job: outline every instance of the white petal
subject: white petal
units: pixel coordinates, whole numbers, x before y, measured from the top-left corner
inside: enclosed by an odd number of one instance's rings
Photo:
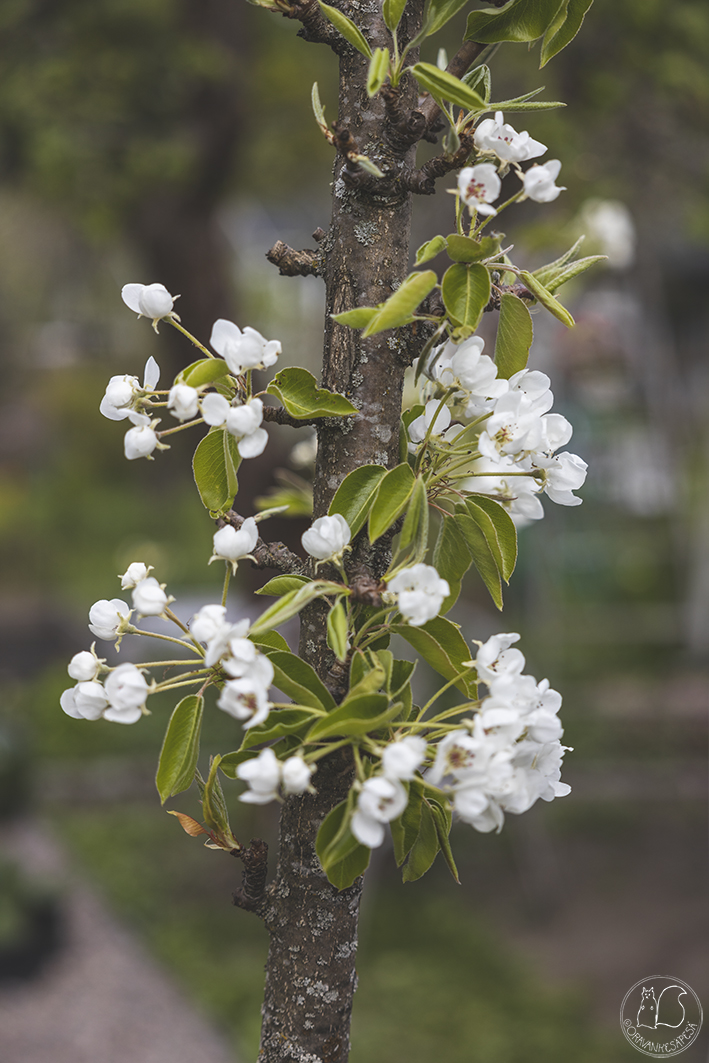
[[[131,283],[123,286],[121,293],[121,297],[126,305],[137,314],[141,314],[139,299],[146,285],[135,283]]]
[[[158,363],[151,355],[146,362],[144,373],[143,386],[146,390],[151,390],[155,389],[159,381],[160,375],[160,369]]]
[[[222,357],[228,344],[236,342],[241,338],[242,332],[235,323],[225,319],[219,319],[214,323],[210,339],[210,344]]]
[[[265,449],[268,442],[268,434],[266,430],[258,427],[253,433],[239,440],[237,446],[240,456],[245,459],[252,458],[260,455]]]

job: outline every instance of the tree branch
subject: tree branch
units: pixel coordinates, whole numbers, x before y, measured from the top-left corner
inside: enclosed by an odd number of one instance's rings
[[[252,839],[248,848],[232,850],[232,855],[242,860],[244,867],[242,875],[242,887],[233,892],[233,905],[258,914],[266,896],[265,889],[268,866],[268,844],[261,839]]]
[[[297,251],[287,245],[279,239],[266,254],[267,260],[278,267],[280,275],[291,276],[306,276],[311,275],[316,276],[321,273],[321,256],[316,250],[308,249]]]
[[[257,569],[274,569],[284,574],[306,574],[306,563],[297,555],[292,552],[281,541],[267,542],[260,537],[252,553],[254,559],[252,563]],[[217,526],[222,527],[228,524],[238,530],[246,519],[231,509],[225,516],[217,521]]]
[[[304,40],[311,43],[321,43],[327,45],[339,56],[345,53],[352,48],[345,39],[321,13],[317,0],[305,0],[305,2],[292,4],[291,8],[283,13],[285,17],[302,22],[302,28],[297,35]]]
[[[263,411],[263,421],[273,423],[284,425],[296,428],[318,424],[318,419],[304,419],[296,418],[290,414],[284,407],[268,406],[264,406]]]
[[[402,175],[401,181],[408,190],[421,195],[429,195],[435,193],[435,180],[464,165],[474,146],[474,135],[463,133],[460,138],[461,143],[459,149],[452,155],[439,155],[428,161],[420,168]]]

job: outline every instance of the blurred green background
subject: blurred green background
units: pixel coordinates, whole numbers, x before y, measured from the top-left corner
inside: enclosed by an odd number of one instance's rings
[[[505,222],[519,263],[535,267],[587,232],[587,248],[609,254],[609,263],[566,293],[579,325],[572,333],[538,315],[531,364],[551,374],[556,405],[576,426],[572,449],[591,462],[582,508],[546,507],[546,518],[520,534],[520,562],[500,619],[472,575],[455,614],[469,640],[503,629],[520,631],[530,670],[563,692],[571,797],[510,820],[499,838],[454,828],[463,882],[459,888],[438,867],[422,882],[402,887],[389,853],[377,853],[366,883],[353,1061],[502,1063],[634,1059],[617,1029],[617,1011],[627,988],[652,969],[679,975],[708,1000],[700,949],[705,879],[704,794],[709,642],[709,197],[709,10],[703,0],[597,0],[577,40],[540,73],[536,50],[505,44],[493,60],[493,95],[504,99],[545,84],[543,98],[567,101],[567,109],[510,118],[560,157],[566,192],[550,207],[527,203]],[[7,762],[6,813],[36,816],[67,845],[71,858],[235,1045],[241,1059],[255,1056],[267,936],[257,921],[229,906],[240,868],[185,836],[160,809],[151,779],[170,704],[151,703],[153,715],[134,728],[71,721],[58,707],[70,655],[88,645],[85,616],[92,601],[119,594],[115,575],[137,558],[152,564],[186,614],[217,595],[220,574],[206,568],[213,530],[187,473],[192,437],[151,462],[125,462],[121,427],[98,416],[98,405],[109,375],[141,372],[150,353],[161,363],[163,384],[193,358],[188,343],[164,324],[158,337],[122,305],[119,288],[127,281],[161,282],[177,293],[183,324],[205,341],[217,316],[231,318],[283,341],[283,363],[319,368],[323,302],[319,280],[280,278],[263,256],[277,238],[302,248],[329,218],[330,151],[311,117],[308,92],[315,78],[331,119],[336,114],[336,66],[328,50],[297,40],[295,24],[233,0],[13,0],[0,15],[0,355],[4,384],[0,405],[0,752]],[[242,465],[242,512],[284,475],[308,475],[288,462],[290,447],[306,433],[275,429],[263,459]],[[433,233],[451,231],[451,200],[443,193],[416,204],[414,248]],[[264,834],[276,848],[274,811],[239,806],[231,791],[237,835]],[[236,748],[239,726],[212,706],[205,729],[204,753]],[[273,521],[273,536],[297,545],[304,522]],[[463,15],[427,46],[455,49]],[[246,596],[259,582],[240,570],[239,594]],[[197,815],[192,792],[170,805]]]

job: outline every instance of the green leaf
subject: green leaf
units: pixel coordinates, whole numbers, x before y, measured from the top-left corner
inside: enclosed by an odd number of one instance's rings
[[[465,39],[487,44],[505,41],[520,42],[531,42],[541,37],[553,22],[558,11],[567,0],[510,0],[502,8],[473,11],[468,18]]]
[[[460,593],[462,579],[472,563],[470,552],[462,535],[456,526],[455,519],[449,515],[441,519],[438,535],[433,554],[432,563],[441,578],[445,579],[449,583],[450,593],[441,605],[440,614],[444,616],[455,603]]]
[[[340,324],[359,329],[365,328],[379,312],[378,307],[359,307],[342,313],[331,315],[332,319]]]
[[[219,764],[219,769],[229,778],[236,779],[236,769],[238,765],[256,757],[259,751],[254,749],[241,749],[231,752],[223,756]]]
[[[335,707],[335,701],[310,664],[289,651],[285,652],[274,651],[269,654],[269,658],[274,668],[274,685],[285,694],[299,704],[313,707],[317,709],[329,710]]]
[[[477,493],[469,496],[465,503],[469,513],[477,519],[472,508],[484,510],[493,526],[498,545],[500,562],[500,570],[503,577],[508,584],[516,564],[518,543],[516,528],[514,522],[505,508],[493,499],[486,495]]]
[[[384,21],[388,29],[393,33],[397,28],[403,14],[406,4],[406,0],[383,0],[382,11]]]
[[[452,233],[447,239],[447,251],[449,256],[454,262],[463,263],[475,263],[499,253],[501,245],[500,237],[484,237],[478,240]]]
[[[595,255],[582,258],[572,263],[558,273],[552,279],[547,281],[545,286],[549,292],[554,292],[564,284],[578,276],[599,262],[606,260],[608,256],[602,255]]]
[[[410,553],[409,564],[414,564],[422,561],[427,551],[429,522],[428,497],[425,483],[422,477],[418,477],[415,481],[399,540],[398,548],[401,553]]]
[[[403,882],[410,882],[418,879],[429,870],[439,852],[440,846],[434,818],[430,807],[425,800],[421,807],[421,817],[418,835],[410,853],[403,872]]]
[[[500,310],[494,357],[498,371],[498,377],[508,379],[517,372],[522,370],[526,367],[533,338],[533,326],[530,313],[523,301],[512,293],[503,293],[500,303]]]
[[[568,328],[573,327],[575,323],[574,319],[570,313],[547,289],[534,275],[526,271],[520,271],[519,276],[520,280],[543,306]]]
[[[156,784],[162,805],[170,797],[187,789],[192,783],[199,754],[200,736],[204,699],[195,695],[189,695],[181,700],[172,713],[167,729],[160,754],[156,778]]]
[[[520,113],[528,111],[535,111],[556,109],[561,108],[566,106],[566,104],[558,101],[537,101],[527,102],[544,90],[544,85],[523,95],[513,98],[494,103],[489,103],[489,110],[492,112],[499,110],[509,113]]]
[[[450,844],[449,837],[451,822],[450,812],[447,815],[443,807],[436,801],[429,800],[429,804],[434,821],[440,849],[443,855],[447,865],[455,881],[460,885],[460,880]]]
[[[315,714],[313,709],[303,706],[295,706],[287,709],[272,709],[267,719],[261,724],[247,730],[242,743],[242,750],[278,739],[288,735],[301,733],[311,724]],[[222,770],[225,765],[222,760]]]
[[[349,822],[352,800],[348,798],[330,812],[321,825],[316,840],[316,852],[330,882],[340,890],[347,888],[367,869],[371,855],[371,850],[357,842],[349,829]]]
[[[318,387],[314,376],[303,368],[291,367],[280,371],[268,385],[267,393],[276,396],[291,416],[301,419],[348,416],[357,413],[356,409],[344,395]]]
[[[467,2],[467,0],[430,0],[427,12],[424,21],[424,31],[426,36],[430,36],[439,31]]]
[[[254,638],[249,633],[248,637],[265,653],[270,654],[276,651],[282,651],[290,653],[290,648],[287,642],[280,633],[273,631],[267,631],[261,633]]]
[[[267,595],[280,596],[297,589],[310,581],[309,577],[297,575],[282,575],[272,578],[263,587],[254,592],[259,595]]]
[[[327,618],[327,644],[339,661],[345,661],[348,651],[348,627],[346,613],[341,601],[338,601],[329,612]]]
[[[461,263],[455,263],[445,272],[441,286],[442,296],[447,312],[456,325],[464,326],[474,331],[478,325],[485,307],[489,301],[491,288],[490,274],[484,266],[477,264],[468,266]]]
[[[446,248],[447,244],[447,240],[445,236],[437,235],[419,247],[416,256],[415,265],[418,266],[434,258]]]
[[[195,482],[204,506],[215,516],[221,516],[231,507],[234,497],[238,491],[237,471],[241,462],[236,439],[223,428],[212,428],[200,442],[195,451],[192,464]]]
[[[324,109],[320,99],[318,83],[314,81],[311,92],[311,102],[313,111],[317,124],[326,131],[328,129]]]
[[[372,52],[370,46],[361,32],[355,24],[339,10],[318,0],[320,8],[325,16],[352,46],[368,58],[372,57]]]
[[[349,473],[341,483],[329,507],[329,515],[339,514],[343,516],[350,528],[353,539],[365,523],[381,481],[387,472],[385,467],[378,465],[363,465]]]
[[[342,705],[346,705],[351,699],[359,698],[361,695],[380,692],[386,681],[386,672],[381,662],[370,653],[366,655],[359,651],[355,651],[350,670],[350,689]]]
[[[438,278],[434,271],[412,272],[399,287],[379,309],[377,314],[364,329],[363,336],[368,337],[389,329],[401,326],[413,320],[414,312],[422,301],[435,288]]]
[[[321,580],[315,580],[309,582],[298,589],[287,593],[271,605],[251,626],[251,635],[258,635],[273,628],[278,626],[297,614],[308,604],[317,598],[335,594],[343,594],[343,585],[329,581]]]
[[[395,857],[397,866],[401,866],[411,850],[418,836],[420,830],[423,795],[423,789],[419,780],[415,779],[410,784],[408,804],[401,816],[390,822]]]
[[[186,385],[196,388],[209,384],[229,374],[229,369],[225,361],[220,358],[205,358],[197,361],[186,367],[179,375],[178,380]]]
[[[578,32],[584,19],[594,0],[568,0],[568,7],[566,13],[566,18],[558,28],[550,27],[545,34],[542,44],[540,60],[540,68],[544,67],[550,60],[571,42]]]
[[[581,246],[585,239],[585,235],[581,235],[576,241],[569,250],[557,259],[533,271],[533,275],[538,281],[544,285],[560,272],[561,268],[574,259],[575,259]]]
[[[463,693],[474,698],[478,696],[475,668],[465,669],[462,663],[470,661],[472,655],[469,647],[462,636],[458,625],[443,617],[439,616],[419,627],[402,624],[392,625],[392,633],[401,635],[431,667],[448,681],[463,673],[454,686]],[[469,518],[471,524],[475,523]]]
[[[498,536],[496,525],[488,513],[487,508],[477,504],[477,499],[468,498],[464,505],[456,506],[456,520],[461,513],[469,516],[474,520],[484,535],[498,571],[508,584],[515,565],[517,549],[516,535],[512,535],[508,526],[499,522],[499,526],[504,529],[503,535],[504,549]],[[512,523],[507,513],[503,515]]]
[[[390,706],[387,694],[365,694],[358,697],[348,698],[346,702],[316,722],[308,733],[306,741],[311,742],[335,736],[360,736],[380,729],[396,717],[401,710],[401,702]]]
[[[462,81],[472,89],[476,91],[483,97],[486,102],[490,101],[491,91],[491,75],[490,68],[485,64],[481,64],[471,69],[463,76]],[[483,88],[481,93],[479,86]]]
[[[201,800],[204,820],[207,826],[225,841],[233,841],[234,847],[239,846],[231,831],[227,807],[217,772],[222,758],[218,754],[212,758],[208,777],[201,794]]]
[[[475,520],[465,512],[465,507],[456,507],[456,523],[468,546],[474,564],[482,578],[497,608],[501,611],[503,606],[500,572],[497,562],[483,531]]]
[[[372,97],[379,91],[387,79],[389,72],[389,52],[388,48],[376,48],[370,60],[367,84],[367,91],[369,96]],[[387,0],[384,1],[386,6]]]
[[[385,533],[404,511],[412,494],[414,488],[415,478],[412,470],[408,463],[403,463],[386,473],[380,482],[376,497],[371,507],[369,518],[368,529],[370,542],[373,543]]]
[[[463,82],[453,75],[441,70],[432,64],[419,62],[410,68],[415,78],[423,88],[434,96],[450,102],[463,108],[467,111],[483,111],[487,109],[487,105],[480,95]]]
[[[391,671],[388,682],[388,688],[390,696],[394,698],[401,694],[403,689],[410,681],[412,675],[416,667],[416,661],[413,662],[401,659],[393,659],[391,667]],[[378,656],[381,656],[383,651],[379,651]]]

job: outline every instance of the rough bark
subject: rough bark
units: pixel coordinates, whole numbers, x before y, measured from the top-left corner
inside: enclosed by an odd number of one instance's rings
[[[339,116],[336,124],[332,222],[318,249],[327,296],[322,385],[347,394],[360,413],[343,424],[330,421],[318,427],[318,455],[315,482],[315,517],[323,515],[343,478],[355,468],[371,462],[391,468],[399,462],[399,423],[404,372],[413,355],[401,333],[386,332],[364,340],[360,333],[334,323],[329,314],[386,300],[408,272],[411,193],[400,178],[414,166],[415,147],[387,142],[385,100],[381,95],[370,100],[366,94],[367,60],[340,40],[337,48],[340,64]],[[356,980],[355,961],[361,880],[340,893],[328,883],[314,852],[316,833],[326,813],[346,796],[354,774],[348,751],[340,751],[321,763],[313,780],[318,793],[288,799],[281,813],[279,863],[263,914],[271,936],[267,967],[260,1063],[345,1063],[348,1057],[350,1016]],[[301,655],[311,663],[336,695],[343,696],[343,683],[326,644],[324,608],[318,602],[301,617]],[[375,588],[388,562],[388,543],[373,548],[357,543],[350,559],[354,576]],[[391,44],[377,5],[364,7],[344,2],[338,6],[362,27],[373,49]],[[423,1],[408,4],[399,39],[410,40],[420,25]],[[387,176],[374,180],[346,157],[354,150],[371,157]],[[418,90],[409,78],[398,99],[401,112],[416,110]],[[408,341],[417,342],[409,329]]]

